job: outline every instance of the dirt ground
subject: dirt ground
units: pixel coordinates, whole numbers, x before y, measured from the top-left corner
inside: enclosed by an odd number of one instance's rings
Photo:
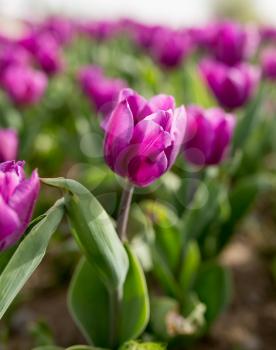
[[[269,224],[265,223],[265,230],[261,221],[253,214],[233,241],[227,248],[221,258],[223,264],[229,266],[232,272],[234,281],[233,300],[229,308],[217,321],[210,334],[199,342],[192,350],[276,350],[276,285],[272,278],[270,270],[271,262],[270,257],[276,246],[276,236]],[[10,321],[11,333],[8,337],[9,341],[6,347],[0,346],[0,350],[31,350],[34,337],[47,336],[48,332],[52,334],[57,344],[65,346],[85,342],[71,319],[66,306],[65,286],[57,289],[44,287],[52,284],[48,261],[44,261],[25,287],[24,292],[27,296],[22,304],[12,314]],[[34,332],[34,321],[42,320],[48,323],[50,330],[39,332]],[[0,324],[0,331],[4,329],[4,323]]]

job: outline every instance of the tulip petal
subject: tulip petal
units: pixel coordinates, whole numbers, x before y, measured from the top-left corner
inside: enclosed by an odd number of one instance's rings
[[[20,225],[20,221],[15,211],[8,206],[0,195],[0,251],[7,248],[8,247],[17,240],[18,232]]]
[[[154,112],[158,111],[159,110],[164,110],[175,109],[175,101],[173,97],[173,96],[162,94],[160,94],[153,97],[149,100],[149,105]]]
[[[128,169],[129,173],[128,178],[136,185],[142,187],[149,185],[161,176],[162,176],[167,169],[168,165],[167,156],[166,158],[165,152],[161,152],[157,158],[153,161],[147,157],[139,156],[133,158],[129,164]]]
[[[127,101],[123,100],[117,105],[111,114],[105,127],[106,131],[106,135],[104,143],[104,150],[105,158],[110,167],[114,170],[114,165],[116,161],[116,157],[118,156],[122,149],[126,147],[129,143],[131,139],[133,134],[134,124],[133,116],[131,110]]]
[[[34,171],[29,179],[25,180],[20,183],[11,197],[9,201],[9,206],[17,213],[21,223],[21,227],[20,228],[21,232],[24,232],[31,218],[35,203],[37,199],[39,191],[40,185],[39,177],[37,171]]]

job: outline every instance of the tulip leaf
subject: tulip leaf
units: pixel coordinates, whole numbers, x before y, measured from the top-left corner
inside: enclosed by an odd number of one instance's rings
[[[201,260],[199,248],[196,242],[192,241],[187,244],[187,246],[182,264],[180,271],[180,280],[181,290],[185,298],[186,292],[187,292],[193,287],[197,274],[200,264]]]
[[[229,197],[230,211],[230,216],[221,226],[219,235],[218,240],[218,252],[227,244],[232,236],[235,230],[235,228],[240,219],[247,213],[259,193],[268,190],[274,186],[273,180],[265,176],[260,175],[258,176],[249,176],[242,179],[234,186],[230,193]]]
[[[135,341],[129,341],[121,346],[119,350],[165,350],[165,348],[166,348],[164,344],[150,342],[142,343]]]
[[[206,321],[206,326],[209,327],[217,318],[224,310],[230,302],[231,294],[231,277],[229,272],[226,268],[221,266],[216,263],[208,262],[202,265],[195,284],[195,290],[201,302],[205,303],[206,309],[205,317]]]
[[[259,117],[261,107],[265,92],[264,85],[259,88],[258,94],[251,102],[246,109],[244,114],[241,119],[239,119],[238,123],[235,129],[233,139],[232,145],[232,149],[233,155],[237,149],[242,148],[247,141],[248,137],[250,134],[256,122]]]
[[[110,218],[98,201],[87,188],[76,181],[63,178],[55,179],[43,179],[43,183],[68,191],[65,203],[66,210],[72,229],[73,234],[89,262],[93,264],[104,282],[109,288],[114,290],[122,285],[125,280],[128,268],[128,259],[127,254],[117,234]]]
[[[120,298],[117,299],[117,312],[115,315],[112,311],[114,305],[112,301],[112,295],[101,279],[94,265],[91,265],[86,259],[82,259],[73,277],[70,287],[68,301],[70,310],[73,317],[77,324],[88,340],[90,342],[97,346],[106,347],[123,344],[126,341],[137,337],[143,330],[148,322],[149,314],[149,306],[147,289],[144,275],[139,263],[128,247],[126,247],[129,260],[129,268]],[[113,334],[115,338],[111,339]]]
[[[98,348],[90,346],[82,345],[78,345],[72,346],[66,349],[58,346],[50,345],[46,345],[48,346],[40,346],[33,349],[34,350],[107,350],[109,349]]]
[[[51,208],[47,212],[32,228],[26,237],[22,241],[14,253],[0,276],[0,320],[5,312],[31,275],[40,263],[45,254],[50,239],[52,235],[56,230],[63,216],[64,210],[64,202],[62,198]]]

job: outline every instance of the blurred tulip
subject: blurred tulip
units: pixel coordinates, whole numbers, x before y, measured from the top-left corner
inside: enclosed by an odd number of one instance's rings
[[[34,171],[29,179],[25,178],[24,167],[24,162],[19,162],[9,161],[0,164],[0,251],[4,250],[17,242],[23,234],[27,227],[31,219],[32,214],[39,192],[40,185],[37,171]]]
[[[187,34],[183,32],[172,30],[166,28],[162,28],[155,32],[153,41],[150,48],[150,52],[158,63],[167,68],[175,68],[179,66],[182,62],[184,58],[190,50],[191,46],[190,40]]]
[[[207,26],[206,31],[209,34],[205,34],[207,46],[209,50],[217,60],[224,63],[228,65],[235,65],[241,62],[251,56],[256,50],[260,40],[259,32],[253,27],[245,26],[245,27],[240,24],[233,22],[227,21],[222,22]]]
[[[203,60],[200,65],[201,74],[216,98],[221,105],[222,106],[228,109],[232,109],[240,107],[246,104],[252,96],[258,85],[260,77],[260,71],[255,67],[245,63],[230,67],[219,62],[208,60]]]
[[[114,79],[105,77],[100,67],[96,66],[85,66],[80,70],[79,75],[79,79],[82,89],[84,92],[95,106],[97,110],[107,114],[113,106],[117,99],[120,91],[127,86],[125,82],[119,79]]]
[[[264,26],[260,28],[260,33],[262,43],[263,42],[276,42],[276,27],[272,26]]]
[[[184,142],[184,148],[185,158],[191,163],[198,166],[217,165],[222,161],[226,153],[232,138],[233,132],[235,125],[235,119],[233,115],[227,114],[220,108],[213,108],[205,110],[197,106],[190,106],[187,111],[188,120],[187,125],[187,130]]]
[[[14,103],[20,105],[28,105],[37,103],[41,98],[44,93],[47,86],[47,79],[46,75],[42,72],[33,69],[29,67],[17,66],[12,66],[6,70],[3,76],[2,85],[4,89]]]
[[[61,71],[64,66],[64,62],[60,47],[58,43],[55,38],[47,33],[41,33],[31,32],[19,40],[19,44],[29,51],[42,69],[48,74],[52,75],[57,73]]]
[[[100,41],[105,40],[107,40],[115,36],[118,32],[120,28],[120,27],[117,22],[110,21],[104,20],[106,21],[103,20],[99,21],[92,21],[80,24],[79,27],[80,32],[81,32],[87,35],[92,38]]]
[[[272,80],[276,80],[276,49],[272,48],[270,48],[263,51],[261,59],[261,63],[263,75],[264,77],[269,79]]]
[[[0,49],[0,82],[1,80],[5,70],[9,67],[15,65],[26,65],[30,63],[30,54],[23,48],[15,44],[6,44],[8,45],[3,45]]]
[[[121,91],[117,104],[110,115],[109,119],[105,125],[105,131],[104,152],[106,161],[112,170],[121,176],[126,177],[135,185],[143,187],[149,185],[165,173],[174,163],[183,141],[186,125],[186,114],[183,106],[176,109],[173,96],[159,95],[153,97],[148,101],[131,89],[125,89]]]
[[[0,129],[0,163],[11,160],[13,160],[17,159],[18,147],[18,137],[16,131],[11,129]]]
[[[70,20],[66,18],[62,17],[53,16],[48,18],[42,23],[40,24],[38,29],[40,33],[45,33],[50,34],[54,37],[57,42],[61,44],[65,44],[69,43],[72,39],[74,35],[74,26],[73,21]]]

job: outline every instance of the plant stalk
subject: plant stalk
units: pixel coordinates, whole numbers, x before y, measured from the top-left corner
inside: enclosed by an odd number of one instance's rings
[[[130,208],[133,194],[134,190],[134,186],[132,184],[128,183],[127,184],[122,194],[122,195],[117,222],[117,229],[118,235],[121,241],[124,242],[127,240],[127,228],[129,213]]]

